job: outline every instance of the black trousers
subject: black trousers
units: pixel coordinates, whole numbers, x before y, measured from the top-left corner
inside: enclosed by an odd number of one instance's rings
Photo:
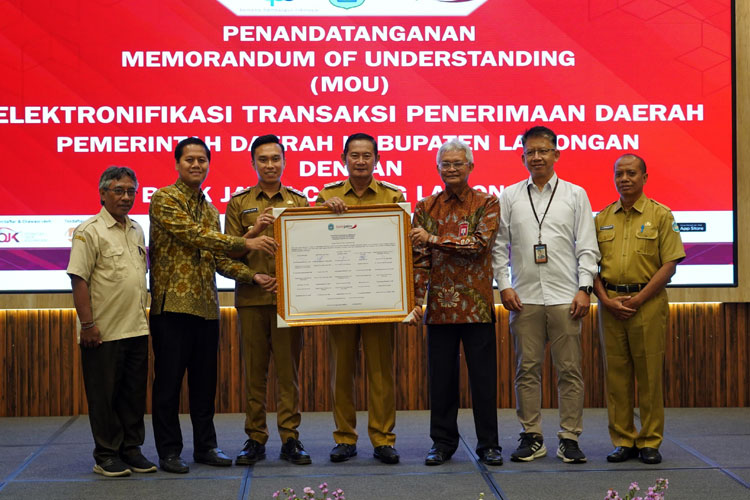
[[[139,453],[145,438],[144,417],[147,387],[148,365],[148,335],[105,342],[94,348],[81,347],[82,370],[89,411],[89,420],[95,444],[93,455],[97,463],[118,455]]]
[[[457,417],[459,406],[459,379],[460,343],[463,343],[469,377],[473,407],[473,413],[477,439],[476,451],[480,452],[485,449],[499,447],[497,415],[497,370],[495,328],[493,323],[467,323],[444,325],[427,325],[430,387],[430,435],[435,447],[451,455],[457,448],[459,443],[459,433],[457,423]]]
[[[190,416],[193,428],[193,438],[194,452],[204,452],[217,447],[216,433],[213,420],[215,411],[215,400],[217,380],[217,359],[219,332],[219,321],[206,319],[188,314],[164,312],[150,317],[155,376],[153,384],[152,403],[154,438],[159,458],[181,453],[183,446],[182,435],[178,415],[182,380],[187,369]]]

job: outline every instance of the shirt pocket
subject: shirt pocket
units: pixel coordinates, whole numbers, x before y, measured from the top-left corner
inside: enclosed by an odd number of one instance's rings
[[[104,277],[111,281],[119,281],[124,279],[127,275],[127,267],[124,252],[124,248],[120,246],[104,246],[101,251],[101,269]]]
[[[597,235],[598,244],[602,259],[609,257],[613,254],[614,248],[615,231],[613,227],[612,229],[600,230]]]
[[[248,231],[250,227],[254,226],[260,213],[258,209],[253,211],[243,211],[240,215],[240,220],[242,227],[243,234]]]
[[[648,227],[636,233],[636,254],[652,256],[656,254],[658,246],[658,231],[652,227]]]

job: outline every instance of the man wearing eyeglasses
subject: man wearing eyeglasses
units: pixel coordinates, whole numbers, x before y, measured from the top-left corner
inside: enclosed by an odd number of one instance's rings
[[[146,272],[146,250],[143,231],[139,224],[127,216],[135,201],[137,182],[135,173],[128,167],[108,167],[100,177],[99,192],[102,207],[99,213],[79,225],[74,232],[68,268],[79,325],[78,334],[81,351],[82,369],[89,411],[89,420],[95,444],[93,455],[95,460],[94,472],[107,477],[127,476],[134,472],[155,472],[157,467],[143,456],[140,449],[145,437],[144,420],[148,367],[148,338]]]
[[[227,252],[262,251],[273,255],[277,245],[271,237],[250,233],[240,236],[225,235],[221,231],[218,210],[206,198],[200,187],[208,175],[211,154],[209,148],[201,139],[190,137],[177,144],[174,154],[178,177],[175,183],[157,190],[152,197],[149,211],[150,221],[151,308],[150,319],[154,357],[154,377],[152,397],[154,438],[162,470],[172,473],[188,473],[190,468],[180,456],[183,445],[178,413],[182,378],[187,370],[190,412],[193,429],[194,461],[213,466],[230,466],[233,461],[218,448],[213,418],[217,379],[217,360],[219,333],[219,305],[215,277],[216,272],[233,279],[252,284],[254,274],[247,265],[227,256]]]
[[[459,445],[457,418],[459,403],[460,344],[463,344],[469,376],[477,440],[476,451],[480,461],[488,465],[498,466],[503,464],[498,438],[496,393],[497,373],[492,261],[491,249],[496,236],[500,214],[497,197],[469,188],[468,179],[474,167],[472,150],[464,143],[455,139],[442,145],[437,154],[437,169],[445,186],[444,191],[419,201],[415,209],[413,228],[410,233],[414,258],[415,300],[421,305],[427,297],[427,306],[424,321],[427,325],[430,392],[430,434],[433,444],[425,459],[425,465],[440,465],[449,460]],[[422,316],[422,307],[414,308],[414,324]]]
[[[246,406],[245,431],[248,437],[242,450],[234,461],[238,465],[251,465],[265,458],[265,445],[269,436],[266,420],[266,402],[269,361],[273,357],[277,381],[277,428],[282,441],[281,458],[297,465],[311,464],[311,459],[299,439],[298,428],[301,422],[298,375],[302,345],[302,333],[299,327],[277,328],[275,260],[272,255],[261,252],[244,252],[235,256],[247,264],[254,274],[252,284],[237,282],[235,289],[235,303],[240,321],[243,359],[245,368]],[[258,234],[273,237],[273,208],[308,207],[308,201],[304,194],[280,183],[285,164],[284,147],[276,135],[265,135],[257,138],[251,145],[252,163],[258,178],[257,185],[234,194],[227,207],[225,222],[225,233],[239,237],[252,230]]]
[[[395,399],[393,369],[393,356],[394,328],[392,324],[377,323],[352,325],[333,325],[329,327],[329,339],[331,354],[334,422],[336,426],[333,436],[336,444],[329,455],[332,462],[344,462],[357,455],[356,410],[354,396],[354,381],[359,344],[361,339],[368,380],[368,433],[374,449],[373,456],[385,464],[397,464],[400,458],[395,446]],[[376,139],[370,135],[358,133],[348,137],[341,158],[349,173],[349,179],[327,184],[319,194],[316,204],[325,206],[337,213],[343,213],[351,206],[400,203],[406,200],[397,186],[373,178],[374,169],[379,160]]]
[[[635,154],[625,154],[614,163],[614,182],[620,198],[597,214],[595,221],[601,257],[600,270],[594,284],[594,290],[599,300],[599,321],[605,359],[609,433],[615,449],[606,457],[609,462],[622,462],[638,456],[645,464],[657,464],[663,461],[659,449],[664,437],[663,369],[668,311],[668,299],[665,287],[675,272],[677,264],[685,257],[678,226],[668,208],[644,196],[644,186],[648,178],[645,161]],[[636,431],[633,408],[635,396],[634,377],[637,382],[641,429]]]
[[[587,460],[578,443],[582,428],[584,389],[581,368],[581,319],[589,312],[590,296],[600,254],[598,248],[590,203],[583,188],[560,179],[553,168],[560,157],[555,133],[547,127],[535,126],[526,131],[521,139],[524,149],[521,160],[530,174],[529,178],[506,188],[500,196],[501,219],[493,254],[493,266],[503,305],[510,313],[510,325],[517,360],[515,383],[518,417],[523,429],[520,436],[520,444],[511,457],[512,461],[527,462],[546,455],[541,422],[541,382],[546,342],[550,344],[551,355],[558,377],[559,424],[557,457],[568,463],[582,463]]]

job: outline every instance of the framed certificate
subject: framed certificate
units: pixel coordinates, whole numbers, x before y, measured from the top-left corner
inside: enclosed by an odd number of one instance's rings
[[[276,276],[278,285],[277,308],[279,326],[308,326],[317,325],[408,321],[414,302],[411,246],[408,237],[410,226],[409,203],[350,207],[344,214],[336,214],[326,208],[286,208],[274,209],[274,233],[279,244],[276,256]]]

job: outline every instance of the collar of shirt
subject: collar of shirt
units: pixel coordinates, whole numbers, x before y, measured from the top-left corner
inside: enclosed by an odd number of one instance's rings
[[[201,189],[196,191],[191,188],[180,178],[178,178],[174,185],[176,186],[178,190],[184,194],[189,200],[197,201],[200,202],[206,197]]]
[[[542,191],[547,190],[552,190],[558,178],[555,171],[553,175],[548,181],[545,185]],[[538,192],[540,192],[534,183],[532,177],[530,176],[527,181],[527,189],[532,186]]]
[[[467,182],[457,193],[451,190],[446,189],[441,192],[439,199],[443,202],[448,202],[452,198],[456,198],[459,202],[464,203],[469,195],[471,190]]]
[[[108,211],[103,205],[99,213],[102,218],[107,228],[111,228],[119,223]],[[131,229],[133,227],[132,222],[130,218],[126,216],[125,219],[125,230]]]
[[[350,180],[348,178],[343,185],[344,189],[344,195],[350,191],[356,195],[356,194]],[[373,192],[377,192],[377,183],[373,175],[373,177],[366,188]]]
[[[278,196],[284,199],[284,193],[285,189],[283,185],[280,185],[279,190],[271,196],[269,197],[262,188],[259,183],[252,188],[249,193],[252,198],[257,200],[262,197],[270,200]]]
[[[639,213],[643,213],[646,204],[648,199],[643,192],[641,196],[635,203],[632,208],[634,209]],[[623,209],[621,199],[619,199],[615,202],[614,209],[615,214]]]

